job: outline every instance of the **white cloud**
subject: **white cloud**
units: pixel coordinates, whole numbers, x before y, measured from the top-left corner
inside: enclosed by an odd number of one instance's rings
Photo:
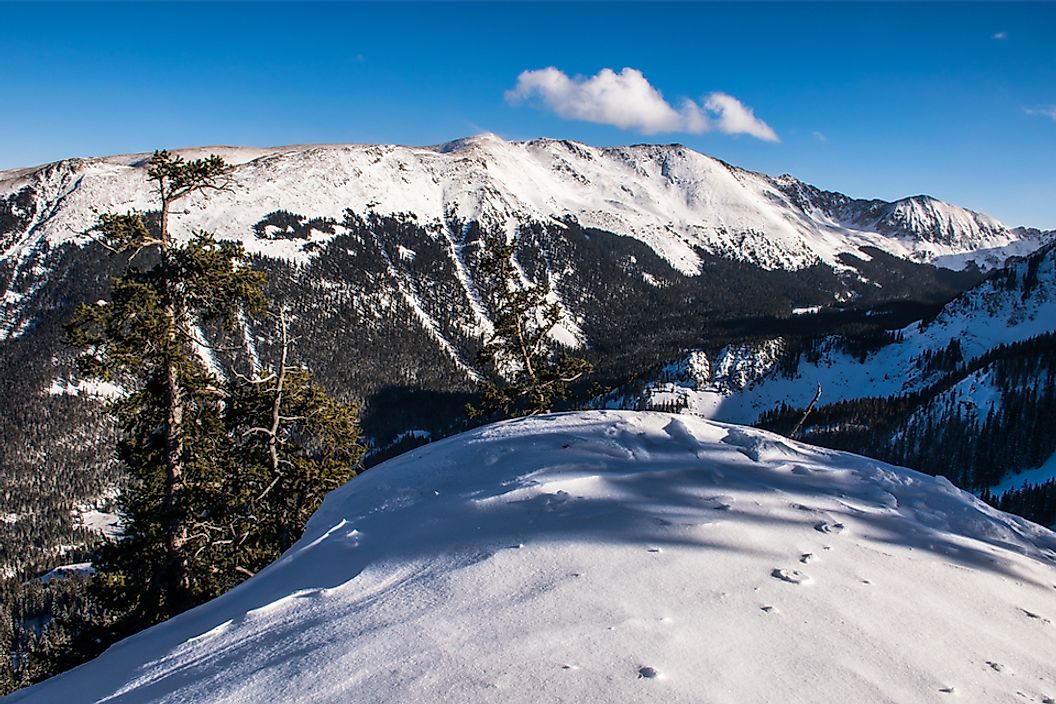
[[[828,137],[823,133],[819,131],[814,131],[810,134],[819,142],[824,143],[828,143]]]
[[[1046,117],[1056,121],[1056,105],[1052,106],[1039,108],[1025,108],[1024,111],[1027,115]]]
[[[752,109],[744,105],[734,97],[720,92],[713,92],[707,98],[704,104],[706,109],[716,115],[714,122],[720,131],[730,134],[744,133],[766,141],[779,141],[775,132],[763,121],[755,117]]]
[[[553,66],[543,69],[526,71],[519,74],[516,86],[505,93],[506,101],[516,104],[535,98],[562,118],[581,120],[654,134],[662,132],[684,132],[696,134],[716,130],[730,134],[747,134],[768,141],[779,141],[775,132],[748,107],[732,96],[719,92],[710,93],[699,103],[687,98],[682,100],[676,110],[648,81],[640,71],[627,67],[618,73],[606,67],[591,77],[569,76]]]
[[[1008,37],[1008,33],[1005,31],[1001,31],[992,35],[993,40],[1006,40]]]

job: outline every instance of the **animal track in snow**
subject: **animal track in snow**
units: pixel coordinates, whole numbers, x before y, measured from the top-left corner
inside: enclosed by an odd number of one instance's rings
[[[659,671],[654,668],[650,666],[641,666],[638,671],[638,678],[640,679],[644,678],[649,679],[657,678],[659,675]]]
[[[811,576],[797,570],[787,570],[776,568],[771,573],[771,577],[793,584],[802,584],[811,581]]]
[[[836,522],[831,523],[827,522],[820,522],[813,527],[818,531],[824,533],[838,535],[842,533],[846,530],[846,526],[842,523]]]

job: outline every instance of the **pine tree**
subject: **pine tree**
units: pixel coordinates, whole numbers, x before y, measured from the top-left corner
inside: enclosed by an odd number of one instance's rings
[[[508,416],[533,415],[550,411],[554,403],[567,397],[569,385],[591,371],[592,365],[586,360],[559,349],[550,335],[563,316],[560,305],[550,298],[551,291],[548,279],[539,284],[528,283],[519,274],[514,259],[518,241],[507,242],[499,240],[487,243],[479,262],[479,279],[485,301],[491,309],[495,329],[482,346],[477,356],[478,363],[488,376],[479,385],[481,397],[479,407],[467,405],[467,413],[472,417],[498,413]]]
[[[289,335],[285,310],[276,315],[279,359],[268,368],[256,369],[251,376],[235,374],[228,398],[226,419],[232,443],[231,453],[239,458],[239,471],[231,475],[225,519],[226,538],[217,543],[217,561],[229,562],[236,573],[248,576],[270,563],[298,539],[306,522],[326,494],[355,476],[365,449],[359,442],[358,407],[331,398],[314,380],[310,371],[292,362],[293,342]]]
[[[188,162],[164,152],[155,152],[147,171],[160,200],[160,213],[102,214],[90,234],[108,249],[127,258],[126,270],[114,280],[110,300],[79,308],[66,331],[70,343],[86,349],[77,362],[82,375],[114,384],[124,391],[109,407],[119,423],[118,456],[130,479],[118,498],[124,536],[103,546],[95,556],[90,619],[69,619],[69,629],[52,634],[48,647],[70,662],[89,657],[114,639],[171,616],[223,592],[265,566],[293,544],[325,494],[355,475],[364,449],[359,442],[358,407],[332,399],[306,369],[293,363],[285,311],[276,315],[280,357],[271,367],[221,374],[203,362],[204,328],[228,335],[246,334],[243,326],[268,315],[262,275],[246,266],[241,245],[217,241],[210,233],[196,232],[182,244],[169,234],[169,214],[173,205],[190,194],[225,187],[229,167],[216,156]]]
[[[231,468],[227,450],[220,380],[200,361],[198,324],[215,321],[232,327],[238,313],[264,309],[263,276],[243,265],[241,245],[216,241],[210,233],[196,232],[182,245],[172,238],[168,224],[172,206],[193,193],[224,188],[229,168],[219,157],[188,161],[160,150],[152,156],[147,173],[160,201],[160,212],[155,218],[138,211],[101,214],[90,234],[108,249],[128,259],[124,273],[113,281],[111,299],[78,309],[66,332],[71,344],[86,349],[77,362],[82,375],[116,384],[125,393],[111,405],[121,433],[117,453],[130,479],[119,500],[125,537],[104,547],[95,561],[103,591],[140,626],[167,618],[216,593],[217,586],[208,566],[202,563],[201,548],[210,535],[203,527]]]

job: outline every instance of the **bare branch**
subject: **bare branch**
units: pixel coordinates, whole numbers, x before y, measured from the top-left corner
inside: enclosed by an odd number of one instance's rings
[[[257,497],[256,501],[260,501],[264,499],[272,490],[278,483],[283,475],[279,471],[273,480],[265,490]]]
[[[249,377],[236,371],[232,371],[231,374],[244,383],[253,384],[260,384],[267,383],[276,378],[275,373],[269,370],[266,376],[260,377],[260,376],[252,378]]]

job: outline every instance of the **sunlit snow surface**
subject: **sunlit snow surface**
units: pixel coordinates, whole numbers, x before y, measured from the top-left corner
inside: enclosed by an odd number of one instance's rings
[[[1056,534],[987,507],[944,481],[851,455],[804,446],[761,431],[660,413],[592,412],[539,417],[493,425],[429,445],[380,465],[331,494],[311,521],[303,539],[276,563],[226,596],[111,648],[94,662],[13,697],[20,702],[607,702],[1041,702],[1056,695]]]

